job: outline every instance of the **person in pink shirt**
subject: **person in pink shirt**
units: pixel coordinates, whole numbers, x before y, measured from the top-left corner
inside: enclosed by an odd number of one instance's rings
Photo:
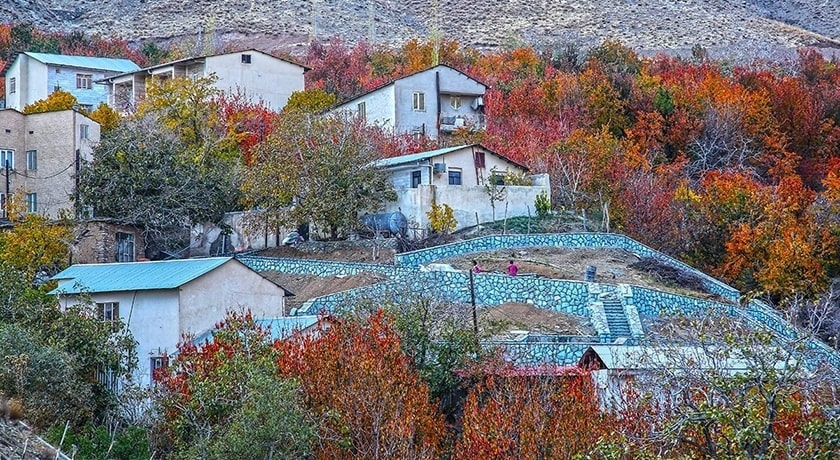
[[[483,271],[481,267],[476,260],[473,260],[472,263],[473,264],[472,271],[477,274],[482,272]]]
[[[518,272],[518,267],[514,262],[513,260],[510,260],[508,267],[508,275],[511,276],[516,276]]]

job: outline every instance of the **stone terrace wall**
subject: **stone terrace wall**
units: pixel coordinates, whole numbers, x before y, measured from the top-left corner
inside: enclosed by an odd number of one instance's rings
[[[283,273],[292,273],[314,275],[326,277],[340,275],[356,275],[363,272],[378,273],[389,277],[402,276],[408,273],[415,273],[415,269],[382,264],[373,264],[306,259],[275,258],[249,255],[237,255],[236,258],[243,263],[256,271],[277,271]]]
[[[661,253],[624,235],[600,233],[564,233],[562,234],[501,235],[493,235],[395,255],[396,264],[403,266],[417,266],[437,260],[478,252],[504,249],[547,246],[573,248],[611,248],[627,250],[641,257],[652,257],[668,265],[698,276],[709,291],[735,303],[740,299],[740,292],[720,281],[678,260]]]

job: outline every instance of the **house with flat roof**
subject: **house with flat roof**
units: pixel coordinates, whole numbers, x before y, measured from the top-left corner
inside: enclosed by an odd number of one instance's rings
[[[19,193],[26,201],[25,211],[56,218],[62,210],[68,211],[72,214],[75,206],[73,200],[76,190],[76,173],[82,161],[91,159],[93,149],[100,139],[100,125],[77,110],[68,110],[30,114],[26,115],[15,109],[2,109],[0,113],[0,204],[9,197]],[[5,217],[5,211],[3,207],[0,216]]]
[[[29,52],[21,52],[2,69],[5,77],[5,107],[22,111],[25,106],[46,98],[55,91],[60,90],[67,91],[77,98],[80,110],[87,111],[95,109],[100,103],[108,102],[108,94],[105,87],[94,82],[110,76],[138,70],[140,66],[127,59],[66,55]]]
[[[453,68],[445,65],[438,65],[431,68],[402,77],[338,105],[329,110],[330,113],[343,113],[361,117],[369,123],[392,129],[395,134],[407,134],[424,135],[435,140],[441,135],[450,134],[458,129],[474,130],[483,129],[485,124],[484,111],[484,95],[488,86]]]
[[[167,356],[175,351],[178,343],[184,335],[198,335],[212,329],[217,322],[221,321],[229,310],[249,310],[257,318],[273,318],[285,316],[285,298],[289,292],[232,257],[145,262],[73,265],[52,277],[59,284],[51,293],[57,295],[62,308],[81,303],[87,295],[96,307],[95,314],[103,321],[123,320],[136,342],[139,365],[136,378],[139,383],[151,383],[151,376],[156,368],[165,365]]]
[[[213,75],[217,78],[214,86],[220,90],[229,93],[239,93],[255,102],[263,101],[271,110],[279,111],[285,106],[292,92],[304,90],[304,73],[309,69],[297,63],[250,48],[250,50],[186,58],[140,69],[134,69],[96,81],[104,85],[109,105],[122,113],[132,113],[146,94],[146,79],[151,78],[164,79],[189,77],[195,78]]]

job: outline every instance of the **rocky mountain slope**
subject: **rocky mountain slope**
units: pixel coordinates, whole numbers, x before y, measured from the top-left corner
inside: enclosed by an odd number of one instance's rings
[[[697,43],[712,50],[741,50],[752,47],[783,48],[807,45],[840,49],[840,0],[486,0],[480,1],[462,0],[194,0],[6,0],[0,3],[0,19],[11,22],[26,21],[46,29],[79,30],[122,37],[130,41],[153,40],[164,43],[172,42],[258,47],[269,50],[299,51],[312,37],[324,38],[339,35],[352,42],[371,38],[378,43],[401,43],[412,37],[427,38],[433,29],[441,30],[443,36],[484,49],[522,42],[544,43],[572,37],[589,43],[613,37],[641,51],[687,50]]]

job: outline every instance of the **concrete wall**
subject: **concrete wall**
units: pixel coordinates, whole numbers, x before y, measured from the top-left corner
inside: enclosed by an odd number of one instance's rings
[[[279,228],[280,229],[250,228],[245,224],[249,211],[224,213],[223,224],[227,226],[225,230],[213,223],[196,224],[191,230],[190,256],[208,256],[252,250],[259,250],[278,246],[278,234],[280,242],[293,229]],[[223,231],[231,232],[223,238]]]
[[[147,385],[151,383],[150,366],[150,358],[164,356],[174,352],[181,337],[182,330],[178,313],[178,293],[176,289],[164,290],[134,291],[90,294],[92,301],[96,303],[118,302],[120,319],[126,324],[136,344],[136,350],[139,363],[135,376],[139,384]],[[60,304],[65,308],[78,302],[76,296],[61,296]]]
[[[256,318],[269,318],[285,316],[285,291],[236,260],[230,260],[221,266],[182,286],[179,295],[181,332],[199,334],[213,327],[215,323],[223,319],[227,310],[242,310],[249,309]]]
[[[75,157],[77,148],[83,159],[89,159],[100,136],[100,128],[98,124],[81,114],[72,110],[25,115],[9,109],[0,111],[0,149],[14,149],[14,169],[10,176],[10,190],[12,194],[17,192],[37,194],[38,213],[54,218],[63,210],[73,211],[73,203],[71,199],[75,191]],[[36,151],[37,161],[37,169],[27,170],[27,153],[30,149]],[[88,126],[88,139],[80,139],[80,128],[83,124]],[[0,193],[5,193],[5,177],[0,184]]]
[[[47,86],[48,76],[48,66],[24,54],[19,54],[18,57],[9,69],[5,76],[6,94],[6,108],[22,111],[24,106],[38,100],[45,99],[52,90]],[[16,92],[10,95],[10,82],[11,78],[16,78]]]
[[[214,73],[219,78],[215,86],[224,91],[235,94],[239,90],[254,102],[263,101],[273,110],[278,111],[285,106],[292,92],[304,90],[304,68],[291,63],[260,52],[251,50],[238,53],[233,53],[207,57],[204,74]],[[242,63],[242,54],[251,55],[251,63]]]
[[[74,110],[26,115],[26,132],[25,143],[20,152],[16,152],[16,168],[20,173],[14,177],[14,189],[37,194],[38,213],[56,218],[61,210],[72,211],[74,206],[71,198],[75,192],[75,158],[77,148],[82,159],[90,159],[93,149],[100,137],[100,129],[99,124]],[[29,149],[37,151],[37,170],[26,170],[26,153]],[[88,126],[88,139],[79,138],[82,124]]]
[[[409,220],[415,222],[420,228],[427,228],[429,223],[427,214],[433,203],[447,204],[453,209],[457,224],[456,229],[477,225],[476,212],[480,224],[494,221],[494,214],[488,194],[484,186],[448,186],[422,185],[416,188],[405,188],[396,190],[398,196],[397,201],[386,205],[386,212],[401,211]],[[542,192],[550,193],[547,175],[540,175],[535,178],[533,186],[506,186],[506,195],[504,200],[495,203],[495,220],[519,216],[536,215],[534,204],[537,196]]]
[[[375,124],[387,129],[394,129],[395,123],[395,108],[394,85],[392,84],[376,90],[338,106],[329,113],[336,114],[345,114],[349,116],[354,116],[358,115],[358,104],[364,102],[365,104],[365,119],[368,124]]]

